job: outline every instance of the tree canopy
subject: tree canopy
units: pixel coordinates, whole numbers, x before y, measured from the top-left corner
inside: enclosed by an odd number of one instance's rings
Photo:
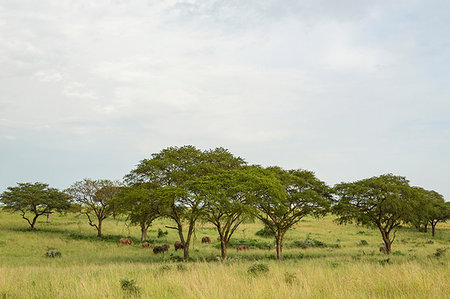
[[[67,210],[70,206],[69,197],[64,193],[55,188],[50,188],[48,184],[36,182],[37,183],[18,183],[18,186],[14,187],[9,187],[1,196],[0,201],[5,205],[4,209],[13,212],[21,212],[22,218],[26,220],[30,226],[32,230],[35,229],[35,225],[38,217],[44,214],[48,214],[57,211],[62,211]],[[31,213],[31,217],[27,215]]]

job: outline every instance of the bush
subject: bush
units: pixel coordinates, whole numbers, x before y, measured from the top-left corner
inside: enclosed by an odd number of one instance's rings
[[[388,258],[386,259],[380,260],[379,263],[384,266],[384,265],[391,264],[393,263],[391,262],[390,258]]]
[[[395,255],[404,256],[405,254],[399,250],[395,251],[391,254]]]
[[[121,279],[120,282],[122,291],[127,295],[138,295],[140,291],[140,288],[136,286],[136,281],[134,280]]]
[[[426,244],[434,244],[434,241],[430,239],[431,240],[426,241]]]
[[[434,257],[439,258],[445,256],[447,249],[448,248],[437,248],[435,253],[433,255]]]
[[[228,244],[228,248],[233,248],[239,245],[247,245],[252,249],[258,248],[259,249],[271,249],[275,248],[273,242],[268,242],[255,239],[231,239],[229,243]],[[214,245],[215,248],[220,249],[221,247],[220,243]]]
[[[297,279],[296,275],[297,274],[286,271],[284,275],[284,279],[286,283],[290,284],[294,283]]]
[[[308,248],[317,247],[322,248],[327,247],[327,244],[324,243],[318,240],[312,239],[309,234],[304,241],[299,241],[297,240],[291,243],[292,248],[293,247],[296,247],[304,249]],[[333,244],[332,248],[333,247],[338,248],[341,246],[338,244]]]
[[[264,228],[256,232],[255,235],[262,237],[269,238],[269,237],[273,237],[273,233],[266,225]]]
[[[360,243],[359,241],[358,246],[367,246],[368,244],[369,243],[365,240],[360,240]]]
[[[262,263],[255,263],[249,267],[247,272],[252,275],[256,275],[255,276],[262,274],[267,274],[265,273],[269,272],[269,268],[266,264]]]
[[[164,236],[168,235],[168,231],[164,231],[159,228],[158,229],[158,233],[157,237],[160,238],[164,237]]]
[[[52,248],[48,248],[48,251],[46,252],[46,256],[50,258],[60,257],[62,256],[61,252],[56,249]]]
[[[186,271],[187,269],[187,267],[183,264],[179,263],[181,264],[177,264],[177,270],[180,271]]]

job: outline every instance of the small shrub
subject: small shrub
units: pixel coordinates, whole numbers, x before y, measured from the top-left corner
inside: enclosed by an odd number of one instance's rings
[[[393,263],[391,262],[390,258],[388,258],[386,259],[380,260],[379,263],[384,266],[384,265],[391,264]]]
[[[179,263],[178,265],[177,263],[177,270],[180,271],[186,271],[187,269],[187,267],[183,264]]]
[[[317,247],[322,248],[327,247],[327,244],[324,243],[318,240],[312,239],[309,234],[304,241],[294,240],[296,241],[292,242],[291,245],[292,247],[296,247],[304,249],[308,248]],[[334,244],[333,247],[338,248],[341,246],[338,244]]]
[[[266,274],[268,271],[269,273],[269,266],[268,268],[267,264],[261,263],[255,263],[249,267],[247,272],[252,275],[256,275],[255,276],[262,274]]]
[[[359,241],[358,246],[365,246],[369,245],[367,241],[365,240],[360,240],[360,243]]]
[[[172,268],[168,265],[163,265],[159,267],[159,271],[161,272],[165,272],[170,270]]]
[[[136,287],[136,281],[134,280],[121,279],[120,282],[121,288],[125,295],[137,295],[140,293],[140,289],[137,285]]]
[[[439,258],[445,256],[447,249],[448,248],[437,248],[435,253],[433,255],[434,257]]]
[[[46,257],[53,258],[57,257],[61,257],[62,256],[61,252],[56,249],[52,248],[48,248],[46,253]]]
[[[429,240],[424,243],[429,244],[434,244],[434,241],[430,239],[431,240]]]
[[[358,231],[357,234],[364,235],[367,233],[364,231]]]
[[[255,235],[262,237],[268,238],[269,237],[273,237],[273,233],[266,225],[264,228],[256,232]]]
[[[169,259],[170,261],[179,262],[183,262],[184,260],[184,258],[180,256],[176,255],[175,255],[172,253],[171,252]]]
[[[158,229],[158,233],[157,237],[160,238],[164,237],[164,236],[168,235],[168,231],[164,231],[159,228]]]
[[[286,271],[284,274],[284,278],[285,282],[289,284],[293,284],[296,280],[297,282],[297,278],[295,273],[293,273]]]
[[[399,250],[392,252],[393,255],[404,256],[405,254]]]

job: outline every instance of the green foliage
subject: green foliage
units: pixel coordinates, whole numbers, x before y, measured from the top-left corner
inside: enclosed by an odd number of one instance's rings
[[[261,237],[269,238],[267,237],[273,237],[273,232],[266,226],[260,230],[259,230],[254,234]]]
[[[369,245],[367,241],[365,240],[360,240],[360,243],[359,241],[358,246],[365,246]]]
[[[62,255],[61,252],[54,248],[48,248],[46,254],[45,253],[46,257],[52,258],[59,257],[63,256]]]
[[[297,281],[297,278],[295,273],[290,272],[286,271],[284,274],[284,279],[286,283],[291,284],[292,284]]]
[[[50,188],[48,184],[40,183],[18,183],[18,186],[14,187],[8,187],[7,191],[3,192],[0,197],[0,203],[4,204],[3,211],[20,212],[22,217],[22,218],[26,220],[32,229],[34,229],[38,217],[45,214],[50,214],[56,211],[62,212],[70,208],[69,198],[66,194],[54,188]],[[27,215],[31,213],[31,217]]]
[[[437,248],[435,253],[433,253],[433,256],[437,258],[440,258],[446,255],[447,248]]]
[[[261,263],[255,263],[248,268],[247,272],[252,275],[256,276],[268,273],[269,272],[269,268],[267,264]]]
[[[308,248],[314,248],[316,247],[321,248],[328,247],[326,246],[328,245],[323,242],[318,240],[312,239],[309,233],[305,240],[301,241],[297,240],[293,241],[290,246],[293,247],[305,249]]]
[[[168,235],[168,231],[164,231],[159,228],[158,227],[158,232],[157,237],[160,238],[164,237]]]
[[[185,265],[181,263],[177,264],[177,267],[176,267],[178,271],[186,271],[187,269],[186,265]]]
[[[124,295],[129,296],[135,296],[139,295],[140,291],[140,288],[136,285],[136,281],[134,280],[121,279],[120,282],[121,288],[124,293]]]

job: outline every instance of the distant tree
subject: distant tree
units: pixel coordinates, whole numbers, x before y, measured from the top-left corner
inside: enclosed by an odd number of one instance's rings
[[[362,225],[375,226],[379,229],[385,244],[387,254],[391,253],[391,246],[395,239],[395,234],[398,226],[404,221],[408,221],[411,217],[414,203],[417,199],[417,190],[409,186],[409,181],[404,177],[387,174],[376,177],[372,177],[351,183],[341,183],[334,186],[339,199],[333,209],[338,217],[338,222],[343,223],[348,223],[355,222]]]
[[[277,258],[281,260],[282,256],[283,240],[286,233],[290,228],[301,220],[305,215],[312,215],[316,216],[325,215],[330,205],[331,197],[331,190],[326,184],[315,177],[314,173],[306,170],[284,170],[278,167],[271,167],[259,170],[265,179],[260,181],[255,185],[256,189],[253,205],[258,212],[254,215],[258,218],[272,231],[276,241],[276,246]]]
[[[141,232],[141,241],[145,241],[147,237],[147,232],[154,220],[160,217],[159,207],[161,204],[161,200],[159,199],[156,186],[147,183],[124,187],[119,191],[114,199],[114,205],[116,212],[127,215],[127,220],[133,225],[139,225]]]
[[[412,208],[410,215],[406,222],[412,225],[420,232],[426,233],[428,230],[428,222],[427,215],[431,213],[432,205],[432,201],[429,197],[427,193],[428,191],[420,187],[411,187],[416,191],[417,195],[416,200],[411,202]]]
[[[66,194],[54,188],[50,188],[48,184],[38,183],[18,183],[18,186],[14,187],[8,187],[8,190],[2,193],[0,200],[4,205],[4,211],[20,212],[23,219],[25,219],[33,230],[35,229],[35,225],[38,217],[45,214],[48,215],[56,211],[60,212],[66,210],[70,207],[69,198]]]
[[[66,191],[71,197],[80,207],[80,212],[87,216],[89,225],[93,227],[97,230],[97,237],[102,238],[102,225],[104,220],[113,213],[113,207],[112,205],[114,196],[120,189],[120,183],[107,180],[99,180],[83,179],[85,180],[76,182],[68,189]]]
[[[446,203],[442,195],[435,191],[423,190],[422,196],[428,201],[428,203],[425,209],[425,218],[428,224],[430,224],[432,228],[432,236],[435,237],[435,231],[436,225],[440,222],[446,222],[450,217],[450,203]]]

